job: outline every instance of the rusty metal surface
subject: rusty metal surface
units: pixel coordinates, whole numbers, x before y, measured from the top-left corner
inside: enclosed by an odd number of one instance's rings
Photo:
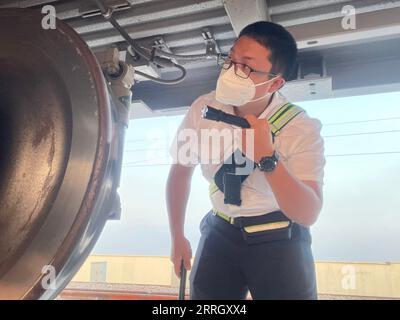
[[[38,57],[37,53],[29,51],[21,53],[14,57],[0,60],[0,118],[1,142],[2,146],[1,155],[0,206],[0,276],[14,263],[20,253],[26,246],[30,239],[47,215],[49,206],[53,203],[61,182],[66,166],[71,138],[71,113],[68,96],[60,76],[52,68],[43,68],[44,59]]]
[[[107,290],[103,291],[95,290],[85,290],[71,289],[67,289],[62,292],[58,298],[58,300],[177,300],[177,296],[169,294],[156,294],[140,292],[120,291],[115,291]],[[186,299],[189,299],[189,295],[186,295]]]
[[[60,291],[81,264],[97,239],[107,219],[115,194],[117,177],[113,175],[110,151],[118,138],[114,134],[111,107],[106,85],[96,59],[87,46],[71,28],[58,20],[56,30],[42,30],[41,25],[42,16],[39,11],[18,9],[6,9],[0,11],[0,139],[0,299],[35,299],[43,297],[50,289],[41,283],[45,275],[43,267],[52,266],[56,272],[58,282],[53,283],[52,296]]]
[[[62,300],[167,300],[165,299],[177,300],[178,296],[178,288],[169,286],[155,285],[124,284],[106,283],[82,282],[71,282],[60,294],[57,299]],[[339,295],[320,293],[318,295],[318,300],[399,300],[399,299],[383,297],[367,296]],[[189,300],[189,288],[187,288],[185,295],[186,300]],[[252,298],[250,292],[249,292],[245,300],[251,300]]]

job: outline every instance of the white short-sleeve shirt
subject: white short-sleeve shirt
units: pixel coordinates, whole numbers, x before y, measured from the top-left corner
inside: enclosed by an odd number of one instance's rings
[[[207,105],[234,115],[233,107],[219,102],[215,100],[215,92],[213,91],[196,99],[187,112],[177,132],[170,149],[170,153],[174,162],[186,166],[195,166],[200,163],[203,175],[211,184],[215,174],[226,160],[237,148],[241,129],[237,127],[220,122],[211,121],[202,118],[202,110]],[[320,134],[322,125],[318,119],[309,117],[306,112],[302,112],[281,130],[280,134],[275,137],[274,148],[279,155],[280,159],[294,176],[300,180],[312,180],[323,184],[325,160],[324,153],[324,142]],[[271,188],[268,183],[263,172],[255,169],[242,184],[241,191],[242,206],[224,204],[224,194],[219,190],[210,195],[214,209],[222,212],[232,217],[245,216],[257,216],[280,209]],[[259,119],[269,119],[277,110],[288,102],[283,95],[278,92],[274,95],[269,105],[259,117]]]

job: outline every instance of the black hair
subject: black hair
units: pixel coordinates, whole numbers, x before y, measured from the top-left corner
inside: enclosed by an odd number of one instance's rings
[[[296,42],[292,35],[282,26],[275,23],[264,21],[258,21],[247,26],[240,32],[239,37],[245,36],[250,38],[271,51],[271,55],[269,59],[272,65],[271,73],[281,74],[285,80],[288,80],[292,74],[296,65],[297,53],[298,51]]]

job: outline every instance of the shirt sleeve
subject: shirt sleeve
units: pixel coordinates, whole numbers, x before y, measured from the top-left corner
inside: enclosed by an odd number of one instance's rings
[[[294,140],[292,150],[288,158],[288,164],[290,172],[300,180],[307,180],[316,181],[323,185],[325,161],[324,150],[324,141],[320,133],[322,126],[319,120],[313,118],[309,118],[297,125],[303,126],[302,131]]]
[[[169,150],[169,152],[174,164],[178,164],[189,167],[195,167],[199,162],[199,154],[198,125],[199,121],[201,118],[201,107],[204,103],[202,97],[200,97],[194,101],[186,113],[175,135]]]

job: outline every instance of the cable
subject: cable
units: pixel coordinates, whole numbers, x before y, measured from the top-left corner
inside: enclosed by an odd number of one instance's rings
[[[158,158],[154,158],[152,159],[146,159],[130,162],[124,163],[123,165],[125,166],[126,165],[139,164],[143,162],[154,161],[165,160],[169,160],[169,158],[160,159]]]
[[[333,135],[327,136],[323,136],[323,138],[341,137],[346,136],[351,136],[368,135],[378,134],[389,133],[400,132],[400,130],[388,130],[390,131],[385,131],[369,132],[357,133],[345,134]]]
[[[351,156],[356,156],[373,155],[377,155],[394,154],[400,154],[400,151],[394,151],[392,152],[379,152],[365,153],[347,154],[337,154],[327,155],[324,157],[334,157]]]
[[[128,168],[145,167],[151,167],[166,166],[170,166],[173,164],[171,163],[161,163],[157,164],[140,164],[134,165],[122,166],[122,168]]]
[[[140,165],[124,166],[121,167],[125,168],[129,168],[144,167],[153,167],[158,166],[156,167],[161,166],[170,166],[173,164],[144,164],[142,165],[138,164]]]
[[[164,150],[164,149],[166,150],[167,148],[156,149],[152,149],[146,148],[144,149],[137,149],[129,150],[125,150],[123,151],[128,153],[135,152],[143,152],[151,150]]]
[[[374,122],[380,121],[395,120],[400,120],[400,117],[393,117],[389,118],[383,118],[377,119],[365,120],[353,121],[345,122],[331,123],[323,124],[323,126],[332,126],[337,125],[352,124],[357,123]]]
[[[323,127],[328,126],[342,125],[351,124],[361,123],[374,122],[385,121],[396,120],[400,120],[400,117],[391,117],[387,118],[382,118],[366,120],[353,121],[345,122],[327,123],[323,123],[322,125]]]
[[[135,74],[137,74],[150,80],[154,82],[162,84],[166,84],[170,85],[177,84],[181,82],[186,78],[187,72],[185,68],[177,64],[174,64],[175,67],[181,70],[182,73],[181,76],[175,79],[167,80],[169,79],[160,79],[147,74],[135,69]]]
[[[131,143],[135,143],[148,142],[161,141],[165,141],[168,139],[164,138],[160,138],[150,139],[144,138],[142,139],[131,140],[127,140],[124,142]]]
[[[391,133],[400,132],[400,130],[390,130],[388,131],[368,132],[360,133],[342,134],[338,135],[322,136],[324,138],[343,137],[346,136],[350,136],[369,135],[378,134]],[[125,150],[125,152],[130,152],[128,153],[135,152],[142,152],[150,150],[167,150],[170,148],[166,147],[161,148],[153,149],[149,148],[139,149]],[[146,142],[146,140],[137,140],[134,142]],[[156,139],[159,140],[164,140],[162,139]],[[155,141],[157,140],[152,140]]]
[[[113,16],[113,10],[109,7],[105,6],[101,0],[93,0],[100,10],[104,18],[113,25],[113,26],[121,35],[135,51],[137,53],[146,60],[150,62],[151,59],[141,48],[137,46],[135,42],[124,29],[117,21]]]
[[[161,84],[172,85],[177,84],[181,82],[185,79],[187,73],[185,68],[165,58],[149,56],[142,48],[138,46],[135,42],[125,30],[117,21],[112,15],[113,11],[112,9],[105,6],[101,0],[93,0],[96,4],[100,10],[104,18],[116,29],[132,48],[133,50],[148,62],[152,62],[162,67],[174,67],[178,69],[182,72],[181,76],[175,79],[168,80],[160,79],[139,71],[135,71],[135,73],[150,80]]]
[[[160,49],[156,49],[155,52],[155,54],[173,59],[189,61],[196,60],[211,59],[215,58],[217,59],[222,55],[220,54],[206,54],[186,55],[179,55],[167,52]]]
[[[363,120],[359,121],[343,122],[333,123],[323,124],[323,128],[325,126],[330,126],[346,124],[360,123],[369,122],[393,120],[400,120],[400,117],[393,117],[391,118],[383,118],[379,119]],[[342,135],[322,136],[325,138],[340,136],[353,135],[375,134],[382,133],[398,132],[400,130],[393,130],[389,131],[383,131],[367,133],[362,133],[346,134]],[[148,142],[148,140],[146,139],[138,139],[136,140],[127,140],[126,143],[133,143]],[[164,140],[166,139],[153,139],[150,141],[159,141]]]
[[[377,152],[365,153],[345,154],[337,154],[325,155],[325,157],[337,157],[356,156],[360,156],[377,155],[398,154],[400,154],[400,151],[392,151],[387,152]],[[154,164],[148,164],[144,163],[142,164],[139,162],[143,162],[146,160],[142,160],[142,161],[123,164],[122,167],[130,168],[137,167],[144,167],[165,166],[169,165],[168,166],[172,165],[172,163],[164,164],[166,163]]]
[[[218,59],[221,55],[219,54],[185,55],[177,55],[166,52],[156,48],[155,52],[146,53],[146,49],[138,46],[135,42],[113,16],[113,10],[110,8],[105,6],[101,0],[93,0],[100,10],[103,16],[120,34],[136,53],[147,61],[152,62],[160,67],[169,68],[176,68],[181,71],[181,75],[175,79],[163,79],[157,78],[143,72],[135,70],[135,73],[152,81],[158,83],[168,85],[174,85],[180,83],[186,78],[187,72],[184,67],[168,59],[160,57],[161,56],[178,59],[183,60],[190,60],[209,59],[214,57]],[[154,53],[158,53],[160,56],[155,56]],[[129,49],[127,53],[130,53]]]

